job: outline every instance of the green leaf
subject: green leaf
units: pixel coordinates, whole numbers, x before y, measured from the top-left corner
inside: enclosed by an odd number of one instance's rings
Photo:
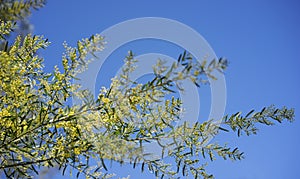
[[[221,130],[227,132],[229,132],[229,130],[221,127],[218,128]]]
[[[246,114],[245,118],[246,118],[256,110],[251,110],[250,112]]]

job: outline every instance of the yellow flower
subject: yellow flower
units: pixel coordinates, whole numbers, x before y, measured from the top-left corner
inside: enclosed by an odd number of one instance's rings
[[[58,110],[58,114],[63,114],[63,112],[64,112],[62,108],[59,108]]]
[[[104,98],[106,97],[102,98],[102,102],[105,103],[109,103],[110,101],[110,99],[108,98]]]
[[[184,78],[183,74],[184,73],[180,72],[178,74],[178,79],[181,80]]]
[[[2,109],[4,110],[0,111],[0,116],[4,117],[5,116],[9,116],[10,114],[10,112],[6,109]]]
[[[23,128],[24,131],[27,131],[28,126],[26,124]]]
[[[81,152],[79,148],[75,148],[74,151],[75,155],[79,155]]]
[[[74,111],[70,111],[69,114],[70,116],[75,114],[75,112]]]

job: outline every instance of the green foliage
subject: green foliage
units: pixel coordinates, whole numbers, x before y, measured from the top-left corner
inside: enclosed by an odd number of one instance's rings
[[[214,161],[218,156],[225,159],[238,160],[243,159],[243,153],[237,148],[233,148],[216,143],[208,143],[208,140],[223,131],[249,135],[257,132],[256,123],[271,125],[276,121],[281,122],[286,119],[291,122],[294,117],[293,109],[269,107],[257,112],[251,111],[243,117],[240,112],[230,116],[225,116],[221,126],[211,121],[193,124],[185,123],[179,126],[173,125],[179,120],[182,113],[181,99],[175,97],[174,93],[177,89],[183,90],[180,83],[184,80],[190,80],[197,86],[208,84],[207,78],[215,79],[212,72],[217,71],[221,73],[227,68],[227,61],[223,59],[215,60],[210,63],[196,61],[191,55],[186,52],[179,56],[178,61],[167,67],[163,61],[158,61],[154,69],[155,77],[147,83],[140,84],[131,80],[130,75],[135,69],[135,63],[134,54],[130,51],[125,60],[125,65],[121,74],[113,79],[110,88],[102,88],[96,100],[87,90],[82,90],[79,85],[72,83],[78,73],[84,71],[92,59],[86,59],[91,54],[103,50],[105,42],[102,36],[96,35],[78,41],[76,48],[63,44],[66,50],[62,57],[63,70],[55,67],[52,73],[45,73],[43,69],[43,58],[38,55],[38,50],[46,48],[50,43],[45,38],[28,34],[22,39],[19,35],[10,46],[8,42],[0,52],[0,77],[1,81],[0,92],[0,170],[4,172],[7,178],[32,178],[34,173],[38,174],[42,167],[58,167],[63,174],[69,169],[76,172],[76,176],[84,175],[88,178],[108,178],[112,176],[109,172],[105,162],[109,160],[121,163],[128,161],[135,167],[139,166],[143,172],[146,168],[154,173],[156,177],[167,178],[176,178],[181,175],[197,178],[214,178],[205,171],[206,159]],[[44,1],[28,1],[24,2],[0,1],[1,12],[0,39],[5,42],[14,27],[14,21],[30,14],[30,9],[41,6]],[[144,150],[145,145],[150,142],[157,142],[162,150],[161,158],[153,160]],[[72,97],[76,97],[82,101],[80,105],[69,106],[68,99]],[[171,162],[165,163],[163,157],[169,158]],[[94,160],[99,162],[95,165],[90,165]]]
[[[16,21],[24,18],[31,14],[31,9],[37,9],[43,7],[46,2],[46,0],[26,0],[22,1],[10,0],[1,0],[0,3],[0,16],[2,21]]]

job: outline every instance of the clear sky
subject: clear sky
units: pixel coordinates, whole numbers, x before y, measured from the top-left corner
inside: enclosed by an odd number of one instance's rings
[[[299,118],[300,112],[300,69],[300,3],[296,0],[226,0],[221,1],[195,0],[183,1],[175,0],[153,1],[130,0],[126,1],[106,0],[101,1],[93,0],[80,1],[68,0],[61,1],[57,0],[51,0],[45,7],[33,13],[31,21],[34,25],[34,34],[42,34],[52,42],[49,48],[41,54],[45,57],[46,70],[50,70],[54,65],[60,63],[63,48],[62,44],[65,40],[71,45],[75,45],[77,40],[95,33],[99,33],[116,24],[130,19],[142,17],[162,17],[176,20],[191,27],[205,38],[219,57],[224,56],[230,61],[229,68],[225,73],[227,92],[227,98],[226,113],[230,114],[240,111],[246,113],[253,109],[261,110],[265,106],[273,104],[279,107],[286,106],[295,108],[296,120],[293,124],[285,123],[271,127],[261,126],[258,135],[249,137],[243,136],[239,138],[230,134],[225,134],[214,139],[222,143],[228,142],[231,147],[239,146],[245,153],[246,158],[238,162],[224,161],[220,160],[213,163],[207,168],[209,172],[213,173],[217,179],[280,179],[284,178],[295,179],[299,177],[300,145],[300,123]],[[143,40],[139,42],[134,42],[125,45],[115,51],[105,62],[99,74],[100,85],[107,85],[109,80],[116,71],[113,66],[121,67],[122,61],[128,50],[132,50],[139,55],[146,53],[161,53],[176,58],[183,50],[173,45],[161,41]],[[142,173],[137,169],[133,170],[129,167],[120,167],[114,163],[111,171],[123,176],[131,175],[131,178],[155,178],[147,173]],[[211,94],[210,92],[202,94],[202,100]],[[200,106],[205,108],[205,102]]]

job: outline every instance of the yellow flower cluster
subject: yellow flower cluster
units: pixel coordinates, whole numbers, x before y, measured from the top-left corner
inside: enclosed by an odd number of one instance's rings
[[[4,117],[10,116],[11,115],[9,111],[6,109],[2,109],[0,112],[0,119]]]

